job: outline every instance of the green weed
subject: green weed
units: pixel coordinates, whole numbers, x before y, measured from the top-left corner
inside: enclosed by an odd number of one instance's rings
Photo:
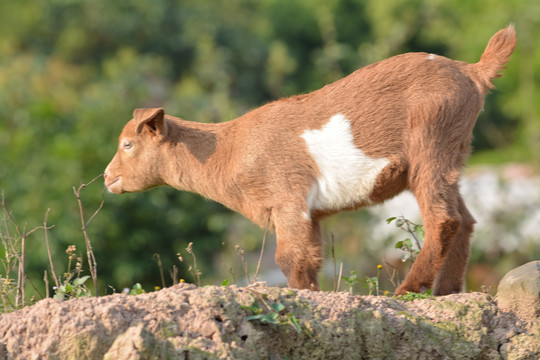
[[[406,238],[403,240],[398,241],[395,245],[395,248],[399,249],[405,252],[402,258],[403,262],[409,261],[414,262],[420,251],[422,247],[424,236],[425,235],[423,225],[414,223],[407,219],[402,216],[398,217],[392,217],[387,219],[386,222],[389,224],[395,221],[395,226],[410,234],[412,238]]]
[[[350,276],[343,276],[341,277],[349,287],[349,290],[350,294],[353,294],[353,289],[355,285],[361,283],[361,281],[358,277],[355,271],[350,271]]]
[[[251,306],[247,306],[241,305],[240,308],[250,311],[254,314],[246,317],[246,321],[258,321],[263,324],[267,324],[281,326],[290,326],[298,333],[304,333],[312,339],[313,335],[307,327],[297,319],[295,315],[289,312],[284,304],[279,302],[275,302],[270,305],[267,300],[268,295],[252,291],[264,305],[265,309],[260,306],[258,301],[254,300]]]
[[[380,295],[379,290],[379,279],[381,272],[382,268],[382,264],[377,266],[378,272],[377,270],[377,275],[373,277],[367,277],[366,275],[364,288],[368,288],[369,292],[368,295],[371,296],[375,291],[375,295],[378,296]]]
[[[91,292],[86,287],[85,283],[91,276],[81,276],[82,270],[82,256],[76,254],[77,250],[76,245],[71,245],[65,250],[68,257],[68,264],[66,272],[63,275],[63,282],[57,286],[53,287],[55,291],[54,298],[63,300],[68,299],[82,297],[91,296]]]
[[[146,293],[145,292],[145,291],[140,283],[136,283],[130,291],[130,295],[134,295],[134,296],[138,295]]]
[[[67,299],[83,297],[88,297],[92,296],[91,291],[86,288],[85,283],[91,276],[87,275],[79,278],[76,278],[72,281],[66,281],[56,289],[54,297],[56,299],[66,300]]]

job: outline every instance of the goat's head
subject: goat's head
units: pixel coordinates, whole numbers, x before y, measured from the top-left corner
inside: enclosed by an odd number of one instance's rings
[[[160,171],[162,147],[167,138],[167,125],[162,107],[152,109],[136,109],[132,119],[125,126],[120,136],[117,152],[104,172],[105,184],[110,192],[117,193],[144,191],[149,188],[163,184]]]

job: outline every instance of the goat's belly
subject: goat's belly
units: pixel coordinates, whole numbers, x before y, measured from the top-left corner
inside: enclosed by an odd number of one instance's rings
[[[319,130],[307,130],[301,135],[307,145],[309,151],[318,166],[319,174],[312,186],[306,200],[309,213],[316,211],[337,211],[343,209],[349,209],[370,203],[369,196],[376,184],[377,177],[390,162],[387,158],[370,158],[360,149],[354,145],[354,139],[349,121],[343,114],[336,114]]]

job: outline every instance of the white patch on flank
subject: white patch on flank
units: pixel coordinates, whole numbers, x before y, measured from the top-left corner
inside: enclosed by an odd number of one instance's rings
[[[435,54],[429,54],[428,60],[434,60],[435,58]]]
[[[366,156],[363,151],[355,146],[350,123],[343,114],[336,114],[319,130],[307,130],[300,136],[305,140],[309,150],[319,168],[320,175],[316,180],[306,199],[309,213],[313,210],[336,210],[353,207],[362,203],[370,203],[369,196],[374,187],[378,174],[389,164],[389,160],[385,158],[375,159]]]

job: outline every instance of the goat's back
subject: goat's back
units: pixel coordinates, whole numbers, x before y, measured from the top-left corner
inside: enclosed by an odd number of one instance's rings
[[[435,113],[442,108],[450,108],[457,112],[469,107],[475,115],[483,106],[482,93],[463,69],[471,64],[454,61],[441,56],[424,53],[409,53],[390,58],[362,68],[347,76],[312,93],[283,99],[270,103],[247,114],[237,120],[242,128],[250,133],[246,138],[269,150],[277,146],[283,152],[290,148],[297,152],[296,146],[288,146],[301,141],[300,135],[307,130],[321,129],[335,114],[343,114],[351,124],[355,145],[372,157],[387,157],[402,152],[411,129],[427,121],[436,127],[438,121],[449,121],[446,117],[429,116],[429,112]],[[450,124],[441,124],[445,127],[454,125]]]

